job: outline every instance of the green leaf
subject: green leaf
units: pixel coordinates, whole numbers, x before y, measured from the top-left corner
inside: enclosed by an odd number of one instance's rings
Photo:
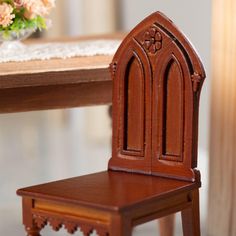
[[[9,26],[5,28],[4,29],[1,25],[0,28],[0,32],[3,31],[13,31],[18,32],[23,29],[38,29],[40,30],[45,29],[47,28],[45,19],[42,17],[38,16],[32,19],[26,19],[18,16],[20,15],[16,14],[16,16],[13,21],[13,23]]]

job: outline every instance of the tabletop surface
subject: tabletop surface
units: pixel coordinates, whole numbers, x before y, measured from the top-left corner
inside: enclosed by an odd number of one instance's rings
[[[24,86],[35,86],[58,83],[61,84],[61,83],[90,81],[90,79],[101,80],[110,80],[109,71],[109,63],[111,62],[113,55],[100,55],[96,56],[76,57],[64,59],[36,60],[24,62],[16,62],[0,63],[0,88],[12,88]],[[116,33],[117,34],[107,35],[89,36],[77,38],[69,38],[46,40],[31,40],[25,43],[59,42],[72,42],[89,40],[106,39],[119,39],[121,40],[124,36],[124,34]],[[66,76],[66,78],[62,72],[66,72],[71,72],[71,75],[75,71],[77,75],[76,78],[71,76]],[[41,77],[42,73],[49,74],[46,79]],[[56,74],[58,76],[52,76]]]
[[[113,55],[106,56],[103,55],[99,56],[77,57],[66,59],[53,59],[41,61],[37,60],[33,61],[22,62],[0,63],[0,113],[7,113],[33,111],[37,110],[60,109],[70,108],[84,106],[111,104],[112,100],[112,82],[109,70],[109,65],[112,61]],[[54,40],[56,42],[62,42],[87,40],[108,39],[123,39],[125,34],[119,33],[117,34],[85,37]],[[45,41],[39,40],[27,42],[30,43],[39,43]]]

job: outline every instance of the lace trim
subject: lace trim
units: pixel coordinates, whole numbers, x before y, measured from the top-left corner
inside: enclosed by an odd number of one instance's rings
[[[57,43],[51,43],[39,44],[25,45],[20,42],[7,42],[3,43],[0,47],[0,63],[9,62],[20,62],[34,60],[48,60],[54,58],[60,58],[64,59],[73,57],[103,55],[113,55],[119,47],[121,41],[117,40],[90,40],[86,41],[77,42]]]

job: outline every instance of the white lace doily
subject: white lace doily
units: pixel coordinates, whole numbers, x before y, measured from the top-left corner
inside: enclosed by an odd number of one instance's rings
[[[0,63],[9,62],[19,62],[33,60],[46,60],[54,58],[61,58],[63,59],[80,56],[108,55],[114,54],[120,45],[121,41],[117,40],[87,40],[85,41],[76,42],[56,43],[50,43],[36,44],[26,45],[22,43],[18,42],[7,42],[3,43],[0,47]]]

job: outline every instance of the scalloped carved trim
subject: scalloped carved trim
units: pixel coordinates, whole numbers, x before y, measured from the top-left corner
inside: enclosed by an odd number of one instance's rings
[[[34,221],[37,226],[39,229],[43,229],[47,224],[47,219],[45,217],[37,215],[38,216],[33,215]]]
[[[57,219],[50,219],[49,224],[50,222],[50,225],[54,231],[59,231],[61,229],[62,225],[61,221]]]
[[[73,234],[78,230],[80,230],[83,234],[85,236],[90,236],[95,230],[99,236],[109,236],[109,232],[103,228],[98,227],[93,225],[86,224],[70,220],[60,219],[59,217],[45,216],[40,213],[41,214],[35,213],[34,212],[33,217],[34,221],[36,225],[40,230],[44,228],[47,224],[51,226],[51,227],[54,231],[58,231],[64,226],[68,233]]]
[[[109,236],[109,233],[105,230],[101,229],[97,229],[96,231],[99,236]]]
[[[68,233],[73,234],[78,230],[78,225],[76,223],[72,222],[66,222],[64,223],[65,229],[66,229]]]
[[[80,225],[80,231],[85,235],[83,236],[88,236],[92,234],[93,230],[90,226],[84,225]]]

